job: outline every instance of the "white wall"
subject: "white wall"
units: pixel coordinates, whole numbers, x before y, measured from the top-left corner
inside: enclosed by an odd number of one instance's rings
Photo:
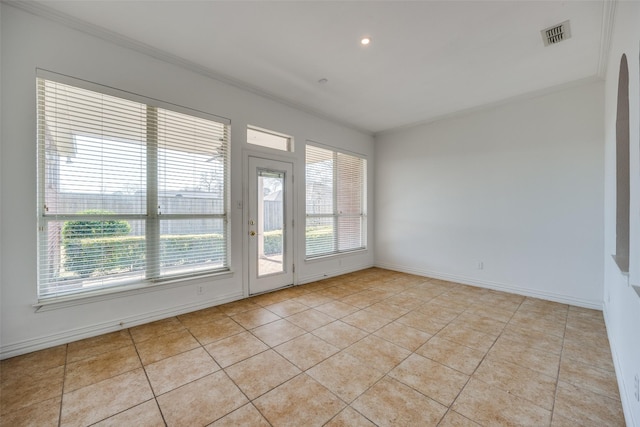
[[[3,98],[2,95],[2,48],[3,40],[0,36],[0,100]],[[1,284],[2,270],[2,248],[0,244],[0,303],[2,300],[2,288]],[[2,187],[2,144],[0,143],[0,190]],[[0,101],[0,142],[1,142],[3,138],[2,129],[2,104]],[[0,314],[0,344],[2,341],[2,317]],[[0,197],[0,224],[2,223],[2,201]],[[0,226],[0,242],[3,242],[2,235],[2,227]],[[2,9],[0,6],[0,25],[2,21]]]
[[[425,275],[595,308],[602,308],[603,257],[603,83],[593,82],[531,99],[513,102],[461,116],[376,136],[376,265]]]
[[[604,263],[605,276],[604,295],[604,313],[618,379],[627,426],[640,426],[640,401],[635,397],[634,376],[640,375],[640,296],[629,283],[640,286],[640,91],[640,68],[639,64],[640,44],[640,2],[617,2],[615,24],[605,86],[605,230]],[[611,256],[616,250],[616,122],[618,79],[620,61],[623,54],[627,56],[629,71],[630,129],[631,221],[630,276],[621,273]]]
[[[245,129],[248,123],[294,136],[297,149],[292,158],[295,164],[296,184],[296,224],[304,224],[304,141],[311,140],[347,149],[366,156],[372,165],[374,161],[372,137],[330,122],[129,49],[22,11],[10,5],[1,3],[2,72],[2,107],[1,210],[0,221],[2,264],[0,288],[2,292],[0,358],[6,357],[120,328],[123,321],[125,327],[237,298],[247,294],[243,241],[243,211],[234,207],[231,212],[232,276],[218,280],[192,280],[179,287],[157,288],[149,292],[35,313],[32,305],[37,302],[36,287],[36,110],[35,80],[37,67],[226,117],[232,120],[231,183],[232,206],[243,199],[243,159],[247,149]],[[299,232],[295,248],[297,283],[303,283],[320,277],[357,270],[373,265],[373,250],[341,257],[332,257],[323,261],[304,262],[304,236]],[[369,212],[373,211],[373,185],[370,185]],[[205,285],[204,295],[197,295],[197,285]],[[373,220],[367,232],[372,236]]]

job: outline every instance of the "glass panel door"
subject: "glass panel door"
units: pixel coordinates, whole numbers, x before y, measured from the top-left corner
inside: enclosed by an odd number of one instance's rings
[[[254,294],[269,291],[293,284],[293,259],[291,250],[293,242],[292,204],[290,198],[292,186],[292,164],[273,160],[254,157],[249,157],[249,220],[248,224],[249,270],[249,293]]]
[[[258,201],[257,205],[258,227],[257,237],[258,241],[258,277],[284,272],[283,258],[284,250],[284,210],[283,195],[285,174],[281,172],[260,169],[256,171],[258,180],[257,185],[257,191]]]

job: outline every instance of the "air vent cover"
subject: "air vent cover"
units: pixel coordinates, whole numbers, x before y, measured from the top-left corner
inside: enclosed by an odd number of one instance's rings
[[[548,28],[541,31],[542,36],[543,40],[545,46],[556,44],[571,37],[570,22],[568,20],[556,25]]]

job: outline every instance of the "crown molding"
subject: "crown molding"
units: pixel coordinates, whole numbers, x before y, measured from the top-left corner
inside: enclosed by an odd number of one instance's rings
[[[220,73],[191,61],[112,31],[100,26],[79,19],[58,11],[40,2],[31,0],[0,0],[1,3],[12,6],[23,11],[60,24],[64,26],[98,38],[102,40],[176,66],[239,89],[284,105],[302,112],[367,135],[373,136],[373,132],[350,123],[299,103],[294,102],[262,89],[224,74]]]
[[[601,78],[605,78],[607,69],[611,46],[612,36],[614,28],[615,18],[615,11],[617,3],[617,0],[603,0],[602,20],[598,67],[597,70],[597,76]]]
[[[616,5],[618,0],[603,0],[602,9],[602,20],[598,62],[596,71],[593,77],[579,80],[482,105],[395,127],[376,132],[362,128],[339,118],[282,97],[247,83],[162,50],[98,26],[68,15],[47,6],[41,2],[30,0],[0,0],[1,3],[13,6],[24,11],[58,23],[73,29],[164,62],[172,64],[195,73],[289,107],[313,116],[370,136],[379,136],[437,121],[466,115],[474,112],[499,106],[510,102],[531,98],[604,78],[606,74],[614,26]]]
[[[565,90],[572,88],[597,82],[603,81],[602,77],[592,76],[532,91],[472,107],[433,117],[428,119],[410,123],[374,133],[374,138],[387,135],[392,134],[436,122],[464,117],[474,113],[495,109],[508,104],[525,101]]]

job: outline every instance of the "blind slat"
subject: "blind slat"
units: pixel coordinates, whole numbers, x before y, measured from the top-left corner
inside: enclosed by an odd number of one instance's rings
[[[309,258],[362,249],[366,246],[366,215],[365,211],[366,185],[366,159],[351,155],[307,144],[306,151],[306,257]]]
[[[39,299],[82,293],[136,283],[153,283],[166,278],[185,277],[228,269],[227,240],[228,154],[229,132],[227,124],[122,98],[38,77],[38,148],[39,270],[38,291]]]

